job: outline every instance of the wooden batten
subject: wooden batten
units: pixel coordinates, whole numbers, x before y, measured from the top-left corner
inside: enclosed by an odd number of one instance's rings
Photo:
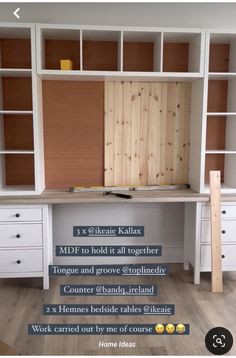
[[[162,83],[130,82],[105,82],[105,185],[148,185],[171,184],[184,184],[188,182],[189,141],[191,83]]]
[[[210,171],[210,196],[211,218],[211,260],[212,282],[212,292],[223,292],[223,283],[222,268],[221,245],[221,212],[220,208],[221,202],[221,196],[220,192],[221,188],[220,181],[220,171]]]

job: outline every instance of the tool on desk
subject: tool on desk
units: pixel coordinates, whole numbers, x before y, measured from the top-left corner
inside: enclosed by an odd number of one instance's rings
[[[117,193],[110,191],[104,191],[103,193],[104,197],[106,195],[112,195],[122,198],[128,199],[132,199],[133,197],[132,195],[128,194],[121,193]]]

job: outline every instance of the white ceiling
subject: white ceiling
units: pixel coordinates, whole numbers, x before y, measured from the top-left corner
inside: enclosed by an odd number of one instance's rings
[[[59,23],[90,25],[115,25],[140,26],[199,27],[236,28],[235,20],[236,8],[236,4],[232,3],[224,4],[225,3],[192,4],[176,3],[172,4],[144,3],[56,3],[21,3],[0,3],[0,22],[27,22],[50,23]],[[12,13],[17,7],[21,8],[20,14],[22,19],[17,20]]]

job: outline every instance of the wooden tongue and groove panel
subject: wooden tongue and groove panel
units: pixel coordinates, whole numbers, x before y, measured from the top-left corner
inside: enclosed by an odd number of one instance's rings
[[[190,136],[190,111],[191,83],[161,83],[129,82],[105,82],[104,102],[105,106],[105,167],[104,182],[105,186],[139,185],[184,184],[188,183],[188,171]]]

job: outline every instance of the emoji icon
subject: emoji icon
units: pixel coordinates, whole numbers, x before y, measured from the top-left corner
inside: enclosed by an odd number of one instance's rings
[[[167,324],[166,327],[166,331],[168,334],[172,334],[175,330],[175,326],[172,324]]]
[[[185,332],[185,325],[180,323],[176,326],[176,331],[181,334]]]
[[[157,324],[155,327],[155,332],[158,334],[162,334],[164,331],[164,325],[162,324]]]

